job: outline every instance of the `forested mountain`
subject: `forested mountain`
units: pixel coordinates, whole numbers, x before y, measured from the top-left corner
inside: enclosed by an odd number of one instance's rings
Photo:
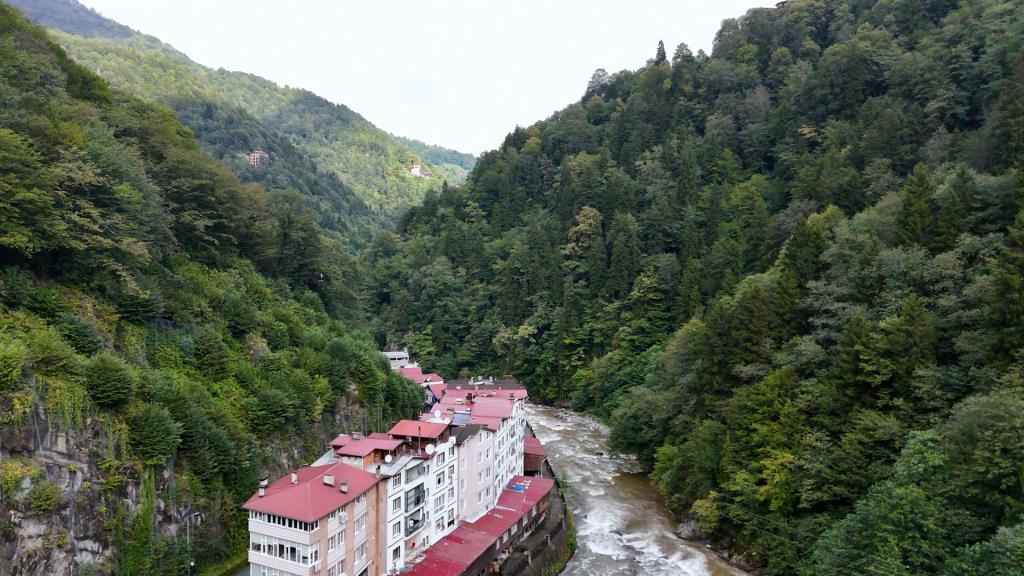
[[[457,181],[462,170],[426,159],[421,152],[376,127],[346,106],[334,104],[305,90],[281,86],[252,74],[208,69],[151,36],[143,35],[102,17],[74,0],[11,0],[13,4],[41,24],[64,31],[53,35],[74,60],[129,93],[170,107],[213,155],[228,163],[243,182],[261,182],[269,188],[293,188],[315,200],[321,224],[358,244],[368,239],[378,227],[392,225],[395,216],[406,207],[419,202],[427,189],[437,188],[447,175]],[[271,154],[265,166],[251,168],[241,155],[260,148]],[[430,177],[422,178],[409,174],[410,165],[420,162]]]
[[[202,568],[219,559],[245,554],[247,518],[240,505],[253,491],[259,477],[319,456],[329,431],[377,429],[398,418],[415,415],[422,402],[421,390],[392,373],[367,334],[359,330],[358,269],[338,241],[324,234],[305,198],[294,191],[269,191],[259,184],[241,184],[224,165],[209,157],[169,110],[120,92],[72,60],[42,30],[0,2],[0,536],[0,574],[184,574],[190,557]]]
[[[418,140],[396,136],[397,139],[422,157],[426,161],[436,165],[444,164],[448,164],[462,168],[468,172],[474,167],[476,159],[473,155],[435,145],[428,144]]]
[[[793,0],[722,23],[711,56],[680,46],[670,54],[659,44],[654,58],[637,71],[596,72],[580,100],[543,122],[511,132],[499,149],[481,156],[465,187],[433,193],[403,217],[398,234],[381,234],[369,251],[368,291],[378,341],[404,341],[424,364],[442,373],[516,374],[542,399],[568,402],[609,419],[615,449],[637,454],[676,513],[695,515],[706,534],[774,574],[1020,575],[1024,566],[1024,220],[1024,10],[1019,3],[999,0]]]

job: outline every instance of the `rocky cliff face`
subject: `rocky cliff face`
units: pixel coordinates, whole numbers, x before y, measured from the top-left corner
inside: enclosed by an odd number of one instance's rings
[[[0,428],[0,557],[0,574],[43,574],[60,575],[104,573],[111,571],[126,519],[133,516],[139,505],[143,470],[139,465],[122,458],[122,439],[115,425],[101,418],[89,418],[81,431],[67,432],[49,421],[42,407],[36,402],[20,422],[8,422]],[[222,512],[217,505],[195,507],[195,501],[181,497],[173,461],[155,470],[155,530],[162,535],[184,540],[189,530],[200,537],[218,529],[205,524],[217,524]],[[350,423],[363,421],[362,407],[343,402],[334,415],[313,426],[300,438],[292,438],[265,449],[265,471],[273,477],[310,460],[302,447],[324,445],[337,431],[350,429]],[[185,526],[191,516],[193,524]],[[10,413],[4,406],[0,411]]]

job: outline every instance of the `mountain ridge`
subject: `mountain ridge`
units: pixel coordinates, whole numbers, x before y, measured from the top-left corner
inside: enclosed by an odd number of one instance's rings
[[[439,164],[435,170],[397,137],[392,137],[343,104],[333,103],[304,89],[285,86],[251,73],[203,67],[158,39],[128,29],[71,0],[16,0],[13,5],[24,8],[42,24],[65,29],[54,33],[70,55],[117,86],[143,98],[170,106],[197,132],[204,143],[211,130],[203,125],[203,116],[194,112],[209,103],[218,108],[235,108],[254,119],[242,123],[263,125],[260,131],[277,133],[277,138],[290,140],[291,147],[312,159],[319,171],[338,177],[340,183],[322,183],[314,194],[304,190],[318,205],[328,228],[339,228],[342,235],[359,237],[357,244],[365,243],[376,229],[389,227],[398,213],[418,201],[429,188],[438,186],[445,177],[458,181],[464,171]],[[260,175],[233,161],[239,154],[250,150],[223,150],[223,144],[232,138],[230,129],[220,140],[217,156],[231,165],[238,176],[250,182]],[[297,159],[280,182],[287,184],[296,180],[301,161]],[[418,178],[409,174],[412,164],[424,164],[430,177]],[[370,214],[350,197],[355,194]],[[344,226],[338,226],[336,220],[349,220]],[[342,211],[341,218],[326,213]],[[87,14],[86,18],[75,19],[77,14]]]

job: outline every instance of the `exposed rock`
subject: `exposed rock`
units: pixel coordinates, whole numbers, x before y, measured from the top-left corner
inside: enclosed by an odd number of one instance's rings
[[[706,536],[700,528],[699,524],[694,518],[680,523],[675,530],[676,535],[685,540],[694,541],[703,541],[707,539]]]

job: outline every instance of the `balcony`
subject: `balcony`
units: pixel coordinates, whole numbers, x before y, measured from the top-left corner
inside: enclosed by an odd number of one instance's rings
[[[425,464],[421,464],[409,469],[405,471],[405,485],[416,481],[424,476],[427,472],[427,467]]]
[[[248,559],[251,564],[274,569],[290,574],[311,575],[318,574],[320,569],[321,563],[318,561],[305,564],[251,550],[248,551]]]
[[[424,505],[426,501],[425,488],[421,485],[414,489],[407,491],[405,495],[405,512],[408,513]]]
[[[413,518],[408,518],[406,521],[405,537],[408,538],[423,528],[426,523],[425,518],[422,513]]]

